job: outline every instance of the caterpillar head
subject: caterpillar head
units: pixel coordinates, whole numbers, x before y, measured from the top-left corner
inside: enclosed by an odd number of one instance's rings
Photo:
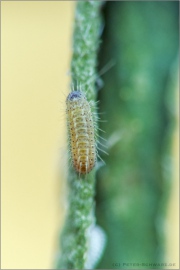
[[[79,91],[72,91],[68,96],[66,100],[66,102],[69,101],[76,101],[83,98],[86,99],[85,94],[84,96],[83,92]]]

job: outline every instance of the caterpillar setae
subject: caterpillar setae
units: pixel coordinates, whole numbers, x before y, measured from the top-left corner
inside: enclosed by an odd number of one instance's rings
[[[75,171],[81,174],[87,174],[93,169],[96,164],[97,160],[97,153],[96,140],[95,138],[96,134],[93,116],[90,105],[85,95],[82,91],[77,90],[71,92],[68,96],[66,100],[67,123],[68,125],[68,134],[70,145],[71,154],[71,158]]]
[[[97,129],[102,130],[96,126],[96,120],[100,121],[96,114],[97,113],[92,112],[91,105],[88,101],[86,97],[85,93],[80,90],[75,90],[73,89],[67,97],[66,100],[67,126],[68,124],[68,134],[70,146],[71,158],[73,166],[76,172],[80,174],[86,174],[90,172],[95,166],[97,162],[97,157],[99,157],[104,164],[104,162],[98,153],[98,148],[102,152],[108,155],[107,152],[97,146],[97,143],[104,147],[104,145],[98,141],[97,142],[97,137],[101,138],[102,140],[106,140],[97,134]],[[115,65],[114,59],[112,60],[99,72],[99,76],[102,75]],[[86,84],[90,82],[95,77],[91,77]]]

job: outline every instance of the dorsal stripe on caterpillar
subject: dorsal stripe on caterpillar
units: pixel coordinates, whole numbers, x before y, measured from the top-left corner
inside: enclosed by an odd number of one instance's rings
[[[80,174],[87,174],[93,169],[96,164],[97,158],[97,153],[95,137],[95,131],[92,114],[91,108],[89,102],[88,102],[84,93],[78,90],[71,92],[66,99],[67,113],[68,132],[71,149],[71,157],[74,169]]]

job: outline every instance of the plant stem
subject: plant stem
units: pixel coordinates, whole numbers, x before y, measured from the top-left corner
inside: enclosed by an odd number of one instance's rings
[[[95,170],[84,177],[78,175],[70,168],[68,177],[69,189],[68,205],[69,207],[63,231],[61,235],[60,245],[61,251],[61,255],[58,260],[57,265],[57,269],[84,269],[87,255],[88,243],[87,230],[94,221],[94,194],[95,174]],[[71,68],[72,83],[77,91],[80,84],[84,87],[80,90],[86,92],[87,98],[89,100],[95,101],[96,96],[94,83],[96,78],[97,52],[99,45],[99,39],[101,20],[99,13],[101,2],[97,1],[77,1],[75,20],[75,24],[73,40],[73,52]],[[90,76],[93,80],[89,80]],[[87,80],[90,83],[86,84]]]

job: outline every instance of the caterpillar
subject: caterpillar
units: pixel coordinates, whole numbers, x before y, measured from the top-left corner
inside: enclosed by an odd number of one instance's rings
[[[102,158],[99,156],[98,151],[99,150],[107,155],[109,154],[101,148],[100,149],[97,145],[98,142],[102,147],[106,147],[96,139],[98,137],[106,141],[106,140],[97,134],[97,129],[104,131],[97,127],[95,119],[100,121],[98,117],[94,115],[91,109],[91,105],[88,101],[86,97],[85,93],[80,90],[72,90],[66,99],[66,111],[67,117],[68,133],[70,148],[72,164],[76,172],[80,174],[86,174],[90,172],[95,166],[97,162],[97,157],[99,157],[101,161],[105,164]],[[115,61],[111,60],[99,73],[99,77],[102,75],[115,65]],[[91,82],[97,75],[90,77],[86,84]]]
[[[96,138],[95,140],[96,132],[91,107],[84,93],[80,90],[76,90],[71,92],[66,99],[66,111],[67,115],[68,135],[70,144],[71,156],[72,163],[74,168],[77,173],[82,174],[86,174],[90,172],[95,166],[97,161],[97,155]]]

